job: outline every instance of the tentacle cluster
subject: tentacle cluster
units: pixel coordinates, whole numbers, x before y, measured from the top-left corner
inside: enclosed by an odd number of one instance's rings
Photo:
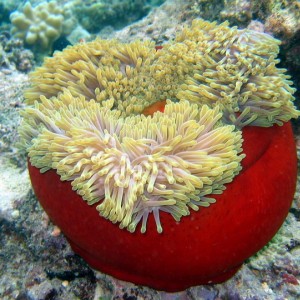
[[[292,118],[296,118],[300,115],[293,105],[295,89],[291,87],[290,76],[285,74],[286,70],[277,68],[279,47],[280,41],[267,34],[245,29],[229,28],[227,22],[217,26],[213,23],[196,20],[191,26],[178,35],[176,41],[188,45],[186,56],[193,57],[192,61],[195,65],[193,73],[188,75],[177,94],[178,99],[186,99],[194,103],[208,104],[209,106],[220,105],[223,111],[223,121],[232,123],[241,128],[247,125],[267,127],[276,124],[281,125]]]
[[[102,216],[133,232],[141,222],[141,231],[145,233],[148,215],[153,212],[158,232],[162,231],[160,212],[170,213],[176,221],[189,214],[190,209],[198,210],[200,206],[208,206],[216,200],[208,195],[221,193],[240,171],[242,157],[242,137],[240,127],[248,125],[269,126],[282,123],[299,115],[293,105],[293,89],[284,70],[275,68],[279,42],[267,35],[229,27],[225,24],[218,25],[198,20],[191,27],[183,30],[174,41],[164,46],[162,50],[156,51],[153,43],[136,41],[130,44],[99,40],[70,47],[62,52],[58,52],[31,75],[32,86],[25,93],[28,106],[23,112],[23,123],[20,130],[23,146],[27,149],[31,164],[39,168],[43,173],[53,168],[60,175],[61,179],[71,181],[72,187],[89,204],[97,203],[97,209]],[[164,112],[157,112],[148,116],[143,115],[144,109],[160,100],[167,100]]]
[[[170,213],[178,222],[181,217],[189,214],[189,208],[197,210],[199,206],[207,206],[214,201],[205,195],[221,193],[225,188],[224,184],[231,181],[240,170],[242,137],[240,132],[235,130],[233,125],[223,125],[218,122],[222,115],[218,108],[211,109],[204,105],[199,109],[197,105],[184,101],[177,103],[167,102],[164,113],[158,112],[151,116],[134,116],[122,118],[118,111],[101,107],[93,101],[88,102],[82,97],[75,99],[67,92],[53,101],[42,96],[40,103],[36,103],[35,108],[27,109],[24,116],[28,123],[23,125],[21,134],[33,141],[28,150],[32,165],[40,168],[42,172],[52,169],[56,169],[62,180],[72,180],[72,186],[90,205],[101,201],[97,208],[101,215],[115,222],[120,222],[120,228],[126,227],[133,232],[142,218],[142,232],[146,231],[146,223],[149,213],[153,211],[157,225],[157,230],[161,232],[162,228],[159,218],[159,210]]]

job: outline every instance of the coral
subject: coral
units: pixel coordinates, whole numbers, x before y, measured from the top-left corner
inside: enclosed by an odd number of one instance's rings
[[[54,1],[48,2],[43,2],[34,7],[32,7],[30,2],[26,2],[23,7],[22,11],[18,11],[11,13],[10,18],[13,26],[12,30],[12,34],[16,37],[22,39],[28,45],[33,46],[44,49],[49,49],[54,41],[61,35],[62,29],[63,20],[64,20],[62,8]]]
[[[216,21],[228,21],[232,25],[237,25],[240,27],[246,27],[251,20],[256,10],[256,1],[250,0],[239,0],[241,1],[231,0],[222,1],[214,0],[186,0],[187,5],[185,13],[188,15],[191,14],[191,15],[203,18],[207,20]]]
[[[248,24],[246,23],[250,22],[253,16],[253,12],[255,11],[255,1],[244,0],[240,1],[233,0],[229,0],[224,2],[224,8],[220,13],[220,18],[224,20],[228,20],[232,23],[239,25]]]
[[[17,38],[12,38],[8,32],[0,32],[0,66],[9,69],[16,69],[23,72],[27,72],[33,69],[34,63],[34,57],[33,53],[29,50],[24,48],[23,41]]]
[[[0,0],[0,24],[2,28],[4,24],[8,24],[10,22],[9,17],[11,12],[17,9],[18,4],[16,1],[10,0]]]
[[[188,0],[185,2],[186,6],[183,12],[183,19],[184,19],[190,15],[191,15],[195,18],[196,17],[200,17],[206,20],[219,20],[220,16],[220,13],[224,7],[224,3],[223,1],[213,0]]]
[[[144,0],[122,1],[119,0],[115,1],[97,1],[91,0],[89,1],[81,2],[74,8],[74,12],[78,19],[80,24],[88,31],[94,33],[98,32],[106,26],[113,26],[117,29],[144,17],[150,10],[152,5],[158,5],[165,1],[148,1]]]
[[[257,5],[258,9],[257,14],[265,23],[265,28],[266,32],[270,32],[276,37],[281,39],[285,43],[295,35],[300,29],[300,8],[299,1],[293,1],[275,0],[269,1],[263,0],[265,1],[258,1]]]
[[[286,13],[288,12],[284,12],[281,14],[278,13],[272,14],[266,19],[265,26],[265,28],[266,32],[270,32],[274,34],[275,37],[289,39],[293,37],[295,30],[295,28],[300,28],[300,24],[298,23],[298,19],[290,16]]]
[[[238,1],[234,0],[220,1],[215,0],[211,1],[203,0],[188,0],[186,5],[185,14],[201,17],[207,20],[228,21],[232,26],[236,25],[242,28],[246,28],[253,19],[264,23],[266,32],[270,33],[281,40],[285,43],[296,35],[300,28],[300,8],[299,1],[271,0],[246,0]]]

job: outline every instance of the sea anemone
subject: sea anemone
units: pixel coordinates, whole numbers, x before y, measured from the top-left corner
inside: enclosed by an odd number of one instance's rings
[[[221,192],[240,170],[242,134],[237,129],[248,124],[266,126],[279,124],[299,115],[293,105],[292,87],[283,71],[275,67],[275,55],[278,51],[278,41],[268,35],[229,27],[225,24],[218,25],[198,20],[177,36],[176,40],[157,52],[153,43],[137,41],[129,44],[100,40],[76,45],[54,55],[31,75],[32,86],[25,93],[28,103],[36,105],[25,110],[21,135],[25,141],[31,164],[45,171],[55,169],[62,179],[72,181],[73,188],[90,204],[104,200],[96,207],[101,215],[133,231],[141,218],[143,224],[141,232],[145,231],[149,211],[154,213],[158,232],[162,231],[158,211],[162,210],[171,213],[177,222],[181,216],[189,215],[189,208],[198,209],[198,205],[207,207],[213,200],[204,196]],[[159,112],[145,118],[143,111],[152,104],[169,98],[164,112]]]
[[[235,27],[230,28],[226,22],[220,25],[200,20],[195,20],[191,27],[187,27],[176,37],[175,41],[167,44],[160,50],[156,51],[154,43],[149,41],[136,41],[129,44],[124,44],[114,40],[97,40],[87,43],[79,44],[56,53],[53,58],[47,58],[43,66],[35,70],[31,75],[32,87],[25,92],[25,96],[29,104],[39,101],[41,94],[48,98],[55,97],[66,89],[75,97],[83,96],[88,100],[94,99],[99,105],[104,106],[109,102],[109,106],[120,111],[122,116],[141,114],[146,107],[159,101],[169,99],[174,102],[181,100],[187,100],[198,105],[206,104],[212,107],[219,105],[223,113],[223,120],[240,128],[246,125],[269,126],[276,124],[280,125],[299,115],[293,104],[294,99],[293,94],[295,90],[291,85],[290,77],[285,74],[286,69],[280,69],[275,66],[279,61],[276,57],[279,51],[279,41],[269,35],[247,29],[239,30]]]
[[[228,27],[224,24],[219,26],[202,21],[195,21],[191,28],[186,28],[174,41],[157,52],[153,43],[137,41],[130,44],[99,40],[74,46],[57,53],[31,75],[33,86],[25,92],[28,103],[36,103],[34,108],[29,108],[23,113],[24,123],[21,135],[26,141],[31,164],[43,170],[56,169],[62,180],[70,180],[74,189],[90,204],[104,200],[97,208],[101,215],[133,231],[141,218],[143,223],[142,231],[144,233],[149,212],[154,213],[158,231],[162,231],[158,211],[162,210],[171,213],[176,221],[189,213],[189,207],[197,210],[199,206],[208,206],[211,200],[204,195],[220,193],[240,170],[241,134],[227,123],[241,127],[249,124],[264,126],[279,124],[299,115],[293,105],[292,89],[286,75],[275,67],[275,54],[278,49],[278,41],[267,35]],[[169,99],[164,112],[158,112],[146,118],[142,113],[148,106],[165,99]]]
[[[299,115],[293,104],[293,89],[285,70],[276,68],[278,48],[278,41],[268,35],[248,30],[229,28],[227,22],[220,25],[199,20],[178,34],[176,39],[157,50],[153,42],[136,41],[129,44],[98,39],[92,42],[79,44],[56,53],[31,74],[31,86],[25,93],[28,106],[22,113],[23,121],[20,132],[22,142],[28,153],[30,174],[36,194],[54,222],[58,224],[69,239],[74,250],[85,258],[94,267],[123,279],[172,291],[200,283],[219,282],[230,277],[244,261],[269,241],[285,218],[295,190],[296,166],[295,147],[290,123],[282,124]],[[185,254],[179,262],[175,256]],[[274,180],[278,185],[272,190]],[[143,234],[136,231],[137,226]]]

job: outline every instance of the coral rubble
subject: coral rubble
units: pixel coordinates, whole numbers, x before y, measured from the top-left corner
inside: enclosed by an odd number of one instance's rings
[[[20,39],[11,37],[10,33],[6,32],[0,32],[0,67],[8,69],[16,69],[20,71],[25,72],[31,71],[34,65],[34,56],[32,52],[28,49],[24,49],[23,41]]]

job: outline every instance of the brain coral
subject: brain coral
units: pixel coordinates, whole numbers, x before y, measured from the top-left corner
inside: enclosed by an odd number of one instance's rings
[[[52,44],[60,35],[62,31],[62,26],[64,18],[62,9],[58,5],[54,0],[49,2],[42,2],[36,6],[32,7],[30,2],[26,2],[21,13],[20,11],[11,12],[10,19],[13,25],[12,33],[15,37],[20,38],[24,40],[26,44],[30,45],[34,45],[34,44],[43,49],[48,49]]]
[[[53,168],[65,180],[71,181],[73,189],[90,204],[98,203],[97,209],[101,215],[124,228],[134,231],[138,223],[142,222],[141,232],[145,232],[148,215],[153,212],[158,232],[162,231],[159,215],[159,211],[170,213],[176,221],[189,214],[189,208],[196,210],[201,206],[208,206],[215,201],[206,195],[222,193],[226,183],[231,182],[241,169],[240,162],[244,156],[241,152],[242,140],[240,128],[247,125],[266,126],[282,123],[299,115],[293,105],[293,89],[284,70],[275,68],[279,42],[270,36],[252,31],[229,28],[226,23],[219,25],[196,19],[190,28],[185,28],[174,41],[164,45],[163,49],[156,51],[154,43],[137,41],[129,44],[100,40],[80,44],[55,54],[31,75],[32,86],[25,93],[29,107],[23,112],[24,120],[20,133],[30,158],[30,163],[44,172]],[[152,117],[143,115],[143,111],[153,104],[163,100],[167,100],[164,112],[155,112]]]

